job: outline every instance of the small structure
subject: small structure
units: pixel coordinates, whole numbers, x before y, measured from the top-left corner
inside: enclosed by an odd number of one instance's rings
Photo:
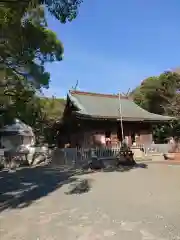
[[[68,92],[67,101],[63,116],[61,134],[61,144],[70,143],[71,147],[82,147],[103,146],[107,144],[110,146],[116,146],[124,140],[124,138],[130,147],[135,141],[137,145],[144,144],[151,144],[153,140],[152,137],[152,125],[155,123],[167,122],[173,119],[168,116],[163,116],[151,113],[141,108],[133,102],[134,101],[126,96],[121,96],[115,95],[94,93],[77,91],[73,90]]]
[[[15,149],[23,145],[26,146],[31,146],[35,144],[35,137],[32,128],[24,123],[18,119],[15,119],[13,124],[11,125],[4,126],[1,130],[0,128],[0,140],[1,148],[11,149]]]

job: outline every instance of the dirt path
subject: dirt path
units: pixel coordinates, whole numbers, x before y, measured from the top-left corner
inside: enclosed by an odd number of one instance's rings
[[[0,213],[0,240],[12,240],[16,239],[21,240],[57,240],[61,239],[66,240],[98,240],[102,239],[143,240],[175,240],[180,239],[180,166],[174,166],[155,164],[149,164],[148,168],[144,169],[138,168],[123,172],[108,172],[96,173],[79,176],[73,176],[66,179],[66,183],[54,187],[53,190],[40,195],[27,203],[15,204],[10,206]],[[68,191],[70,183],[77,178],[82,178],[89,179],[92,186],[91,190],[86,193],[78,195],[70,195],[64,194]],[[22,175],[18,183],[21,184],[23,180]],[[51,185],[57,181],[53,178]],[[39,182],[43,181],[40,175]],[[51,181],[48,177],[45,182]],[[6,181],[2,177],[0,181]]]

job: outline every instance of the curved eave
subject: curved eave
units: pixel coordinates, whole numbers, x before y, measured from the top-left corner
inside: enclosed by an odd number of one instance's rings
[[[85,119],[103,120],[107,120],[116,121],[120,120],[120,116],[119,115],[113,116],[114,115],[107,116],[100,114],[101,115],[97,115],[94,113],[90,114],[87,110],[76,97],[74,97],[69,91],[68,96],[70,100],[77,110],[73,112],[77,117]],[[133,121],[140,122],[138,121],[149,122],[168,122],[174,120],[175,118],[167,116],[158,115],[158,114],[151,113],[141,108],[133,102],[135,108],[139,108],[141,111],[138,110],[138,111],[135,115],[135,117],[123,117],[123,121]],[[143,117],[140,117],[138,116],[142,116]]]
[[[86,114],[88,114],[82,104],[80,104],[80,103],[74,96],[73,97],[69,91],[68,96],[70,100],[76,108],[80,111],[82,111]]]
[[[152,119],[154,118],[140,118],[126,117],[122,117],[123,122],[124,121],[135,122],[151,122],[155,123],[162,122],[169,122],[176,119],[177,118],[172,117],[157,115],[159,117]],[[104,116],[92,115],[86,114],[79,112],[73,112],[73,114],[77,116],[79,118],[83,119],[100,120],[107,120],[116,121],[120,121],[120,117],[118,116]]]

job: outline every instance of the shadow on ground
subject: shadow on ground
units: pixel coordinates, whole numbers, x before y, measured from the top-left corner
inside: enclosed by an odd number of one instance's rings
[[[67,171],[60,169],[56,168],[52,168],[44,166],[40,166],[33,168],[23,168],[18,170],[14,172],[2,171],[0,173],[0,211],[10,208],[22,208],[27,207],[34,201],[46,196],[50,193],[61,187],[62,185],[71,183],[77,181],[77,178],[72,176],[75,174],[73,171]]]
[[[130,170],[139,168],[146,169],[148,168],[148,165],[143,163],[137,163],[133,165],[120,165],[117,167],[112,167],[114,166],[107,167],[102,170],[105,172],[111,172],[115,171],[120,172],[125,172],[130,171]]]
[[[57,189],[61,187],[65,184],[69,184],[73,186],[67,194],[81,194],[89,191],[91,187],[90,181],[86,179],[82,182],[79,182],[78,175],[82,175],[99,171],[109,172],[116,171],[122,172],[129,171],[135,168],[147,168],[147,165],[143,164],[137,164],[133,166],[129,166],[107,167],[97,170],[73,170],[65,170],[65,169],[53,166],[54,167],[40,166],[32,168],[22,168],[16,171],[12,172],[4,171],[6,170],[0,172],[0,212],[9,208],[22,208],[27,207],[37,200],[41,198],[46,196]]]
[[[90,179],[82,179],[78,181],[77,181],[74,183],[70,184],[69,190],[66,192],[65,193],[66,195],[79,194],[85,193],[89,191],[91,188],[91,184],[92,180]]]

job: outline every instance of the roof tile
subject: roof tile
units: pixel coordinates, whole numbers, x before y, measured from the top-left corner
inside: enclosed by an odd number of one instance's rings
[[[126,120],[130,121],[130,120],[134,121],[134,120],[138,121],[142,120],[155,121],[165,121],[170,120],[173,118],[166,116],[159,115],[152,113],[151,113],[143,109],[133,102],[134,101],[126,96],[124,96],[120,95],[120,100],[118,95],[108,94],[92,93],[88,92],[76,91],[74,90],[69,92],[69,96],[71,100],[79,110],[79,113],[84,115],[88,115],[92,117],[109,118],[120,118],[122,113],[122,116],[125,121]],[[121,114],[120,111],[120,103],[121,105]]]

